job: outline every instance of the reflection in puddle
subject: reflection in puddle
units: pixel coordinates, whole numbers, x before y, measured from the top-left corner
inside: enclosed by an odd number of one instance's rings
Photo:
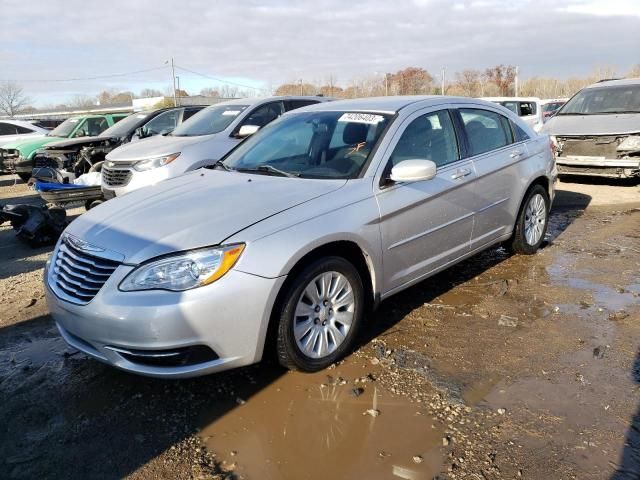
[[[440,453],[441,433],[434,427],[431,418],[421,413],[417,405],[391,395],[364,378],[370,371],[344,365],[315,374],[287,373],[251,397],[219,418],[215,411],[206,412],[201,418],[202,430],[200,434],[210,450],[217,453],[229,463],[238,462],[236,472],[250,479],[274,479],[359,478],[376,479],[381,478],[430,479],[441,470],[442,462]],[[363,378],[364,382],[354,382],[358,378]],[[207,418],[218,418],[211,423]],[[225,405],[216,405],[225,411]]]

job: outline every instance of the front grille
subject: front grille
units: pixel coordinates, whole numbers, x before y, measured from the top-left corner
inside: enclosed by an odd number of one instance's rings
[[[65,237],[51,263],[52,273],[51,278],[53,285],[51,285],[64,299],[76,304],[85,304],[92,300],[120,263],[115,261],[88,254],[76,248]]]
[[[557,137],[557,140],[561,146],[560,157],[573,156],[588,156],[603,157],[611,159],[618,158],[617,148],[623,138],[612,136],[596,136],[592,137],[583,137],[579,138],[573,137]]]
[[[109,168],[103,165],[102,172],[102,180],[103,184],[109,187],[119,187],[126,186],[131,179],[132,171],[128,169],[123,169]]]

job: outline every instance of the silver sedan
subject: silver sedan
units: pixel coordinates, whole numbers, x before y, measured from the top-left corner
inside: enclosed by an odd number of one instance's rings
[[[45,273],[48,304],[63,337],[69,344],[93,357],[127,371],[158,377],[183,377],[206,374],[260,361],[267,343],[272,342],[282,365],[306,371],[320,370],[350,352],[359,328],[367,328],[366,308],[478,252],[500,243],[521,254],[533,254],[543,242],[557,174],[548,137],[538,136],[515,115],[498,105],[478,100],[447,97],[385,97],[326,103],[292,111],[252,136],[215,165],[140,190],[101,205],[78,218],[66,230],[54,250]]]

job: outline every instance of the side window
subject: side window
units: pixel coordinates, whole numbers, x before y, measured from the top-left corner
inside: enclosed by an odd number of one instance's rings
[[[535,103],[529,102],[521,102],[520,105],[520,115],[523,116],[535,115],[536,113],[536,107]]]
[[[202,109],[186,108],[183,113],[182,122],[186,121],[188,119],[194,115],[195,114],[197,113]]]
[[[284,113],[282,102],[276,102],[268,103],[257,108],[252,112],[248,116],[242,123],[242,125],[255,125],[259,127],[263,127],[277,118]]]
[[[106,118],[102,117],[92,117],[85,120],[80,128],[76,132],[73,137],[92,136],[97,136],[108,127]]]
[[[513,142],[508,119],[497,113],[490,111],[479,109],[461,109],[459,110],[469,143],[471,156],[478,155],[493,150],[501,148]]]
[[[394,149],[390,159],[392,164],[395,165],[404,160],[415,159],[423,159],[432,160],[439,167],[459,160],[458,147],[454,128],[448,110],[442,110],[423,115],[415,119],[406,127]]]
[[[16,125],[15,127],[18,134],[29,134],[34,132],[34,130],[22,126]]]
[[[125,114],[121,114],[123,115],[113,115],[112,118],[113,124],[114,124],[127,117],[129,115]]]
[[[144,129],[147,134],[152,135],[167,133],[171,132],[176,127],[180,110],[169,110],[158,115],[145,124]]]
[[[514,131],[515,140],[516,142],[520,142],[528,140],[530,138],[528,134],[517,124],[515,122],[511,122],[513,133]]]
[[[289,100],[284,102],[286,111],[290,111],[299,108],[319,103],[317,100]]]
[[[11,135],[16,134],[16,127],[13,125],[5,123],[0,123],[0,135]]]

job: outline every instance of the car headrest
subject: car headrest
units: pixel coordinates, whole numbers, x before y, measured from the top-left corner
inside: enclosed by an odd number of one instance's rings
[[[367,125],[362,123],[350,123],[344,128],[343,135],[343,140],[346,145],[353,145],[365,142],[367,137],[368,129]]]

